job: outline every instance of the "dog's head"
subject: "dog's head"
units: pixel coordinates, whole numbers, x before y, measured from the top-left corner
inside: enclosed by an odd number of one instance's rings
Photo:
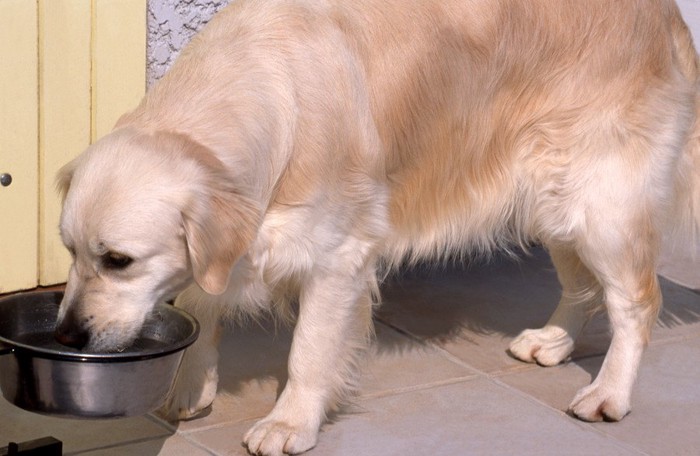
[[[64,197],[60,226],[61,236],[73,259],[63,300],[60,307],[56,332],[57,339],[68,345],[83,347],[90,351],[113,351],[128,346],[136,337],[155,304],[172,298],[194,280],[207,293],[220,294],[226,289],[231,268],[252,242],[259,225],[260,212],[252,200],[243,195],[235,180],[211,151],[183,135],[168,133],[146,134],[123,128],[101,139],[60,171],[57,184]]]

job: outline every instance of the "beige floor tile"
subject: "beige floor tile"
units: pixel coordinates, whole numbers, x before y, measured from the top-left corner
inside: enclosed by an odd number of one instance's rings
[[[368,455],[514,455],[627,455],[638,454],[626,446],[582,426],[576,421],[527,399],[484,378],[429,389],[362,401],[353,413],[341,416],[336,422],[325,426],[318,445],[309,455],[345,456]],[[190,436],[218,454],[245,455],[238,442],[250,423],[245,422],[197,433]]]
[[[700,380],[700,336],[679,342],[671,342],[650,346],[644,357],[637,384],[633,393],[632,413],[618,423],[599,423],[591,425],[594,429],[637,448],[647,454],[695,455],[700,447]],[[595,357],[552,368],[545,368],[502,376],[499,380],[519,390],[556,409],[565,410],[578,389],[588,384],[597,374],[602,363],[602,357]]]
[[[533,256],[519,263],[506,260],[464,271],[457,268],[434,272],[418,271],[385,287],[385,304],[380,313],[380,318],[416,336],[429,345],[418,343],[378,324],[378,341],[363,374],[362,392],[372,398],[359,402],[361,409],[342,416],[337,423],[328,427],[330,433],[339,432],[352,442],[364,441],[364,434],[342,431],[345,421],[362,420],[378,396],[455,379],[473,373],[451,362],[429,347],[433,342],[465,362],[485,372],[531,371],[533,375],[533,396],[559,410],[565,410],[576,391],[590,382],[599,369],[602,358],[589,358],[605,352],[609,341],[606,318],[598,318],[591,323],[579,341],[573,357],[579,362],[551,369],[525,365],[506,356],[505,351],[511,338],[524,328],[541,326],[547,319],[558,298],[559,288],[553,268],[543,251],[535,251]],[[222,389],[236,396],[214,407],[213,417],[219,412],[228,416],[215,419],[214,423],[230,421],[229,407],[237,407],[245,412],[235,414],[235,421],[253,415],[262,416],[271,408],[276,394],[286,378],[285,366],[290,340],[289,331],[279,331],[276,338],[254,328],[236,333],[225,341],[228,355],[222,362]],[[667,304],[653,336],[656,343],[693,333],[698,322],[697,295],[670,282],[662,281]],[[246,454],[239,443],[241,436],[254,421],[248,420],[190,435],[221,454]],[[341,438],[339,454],[358,454],[356,444],[346,444]],[[416,430],[418,445],[428,450],[430,436]],[[372,428],[382,435],[386,434],[383,417]],[[550,378],[546,387],[538,389],[538,375]],[[411,394],[395,396],[399,405],[411,400]],[[322,443],[315,454],[335,454]],[[561,419],[575,427],[582,424],[562,414]],[[485,443],[482,449],[489,455],[492,442]],[[382,449],[389,455],[395,450],[391,446]],[[614,444],[612,451],[600,454],[619,454]],[[453,454],[434,448],[436,454]],[[394,401],[388,397],[381,400]]]
[[[286,359],[291,341],[289,331],[281,329],[275,332],[266,326],[228,331],[222,342],[220,380],[220,391],[211,409],[206,416],[197,419],[171,424],[172,428],[181,433],[189,433],[208,428],[264,416],[272,409],[280,388],[286,380]],[[435,348],[398,333],[378,322],[376,326],[376,337],[365,359],[361,364],[360,396],[378,396],[462,380],[476,375],[475,371],[451,361]]]
[[[533,397],[539,401],[557,410],[565,412],[577,391],[590,384],[602,365],[603,356],[575,360],[562,365],[551,367],[540,367],[530,370],[521,372],[507,373],[498,376],[498,380],[515,388]]]
[[[150,440],[142,442],[111,447],[80,453],[79,456],[163,456],[212,456],[213,453],[194,445],[181,436],[177,435],[173,435],[165,439]]]
[[[8,403],[4,399],[0,399],[0,447],[11,441],[18,442],[28,441],[47,436],[51,436],[63,442],[64,453],[68,453],[113,445],[122,443],[154,438],[165,438],[171,434],[167,429],[145,417],[108,420],[80,420],[48,417],[24,411]]]
[[[608,427],[603,424],[596,424],[595,428],[642,450],[648,454],[669,455],[700,455],[700,336],[680,342],[651,346],[645,355],[633,398],[633,412],[621,422]]]
[[[462,380],[473,377],[478,374],[474,370],[447,359],[444,354],[433,346],[422,343],[399,333],[380,323],[376,323],[376,338],[367,357],[367,361],[361,365],[362,373],[360,387],[360,394],[364,397],[370,396],[374,397],[433,385]]]
[[[692,336],[700,333],[700,294],[687,288],[682,287],[665,278],[661,278],[663,301],[663,306],[657,323],[654,328],[652,336],[652,343],[680,337]]]
[[[255,421],[241,422],[201,431],[189,435],[189,438],[197,442],[198,445],[214,454],[218,456],[249,456],[249,454],[242,444],[242,438],[245,433]],[[306,455],[313,456],[313,453],[303,453]]]
[[[695,243],[693,246],[686,243],[679,243],[673,247],[665,246],[659,262],[659,273],[679,284],[692,289],[700,290],[700,274],[697,273],[700,269],[700,243]]]

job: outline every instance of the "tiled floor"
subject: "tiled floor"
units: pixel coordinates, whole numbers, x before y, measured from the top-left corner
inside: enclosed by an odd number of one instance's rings
[[[377,316],[377,337],[364,369],[361,393],[332,423],[324,426],[318,446],[308,455],[590,455],[700,455],[700,295],[664,279],[665,306],[644,360],[633,398],[633,412],[621,422],[589,424],[575,420],[563,412],[576,391],[590,381],[600,368],[609,338],[604,318],[597,319],[586,329],[570,363],[548,369],[518,362],[505,354],[509,342],[521,329],[543,325],[558,298],[558,284],[546,254],[535,250],[534,256],[515,262],[504,259],[463,269],[455,268],[412,271],[384,286],[384,304]],[[221,392],[208,416],[172,426],[151,416],[111,421],[79,421],[49,418],[27,413],[0,400],[0,445],[51,435],[63,441],[65,454],[97,456],[128,455],[246,455],[239,441],[247,428],[270,410],[286,378],[285,364],[290,342],[289,331],[253,327],[229,331],[222,344]],[[688,272],[690,263],[665,262],[665,271],[674,278]]]

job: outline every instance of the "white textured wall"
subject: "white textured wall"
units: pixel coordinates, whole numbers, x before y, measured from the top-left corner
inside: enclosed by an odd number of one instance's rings
[[[148,86],[161,77],[170,66],[181,50],[201,27],[206,24],[213,15],[233,0],[148,0],[148,18],[147,81]]]
[[[700,1],[696,0],[677,0],[678,5],[686,22],[691,30],[694,38],[696,49],[700,47]]]

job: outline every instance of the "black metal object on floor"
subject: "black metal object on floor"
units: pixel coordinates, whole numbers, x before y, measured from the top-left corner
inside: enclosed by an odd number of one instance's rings
[[[10,442],[8,446],[0,448],[0,456],[62,456],[62,442],[59,440],[52,437],[46,437],[21,443]]]

